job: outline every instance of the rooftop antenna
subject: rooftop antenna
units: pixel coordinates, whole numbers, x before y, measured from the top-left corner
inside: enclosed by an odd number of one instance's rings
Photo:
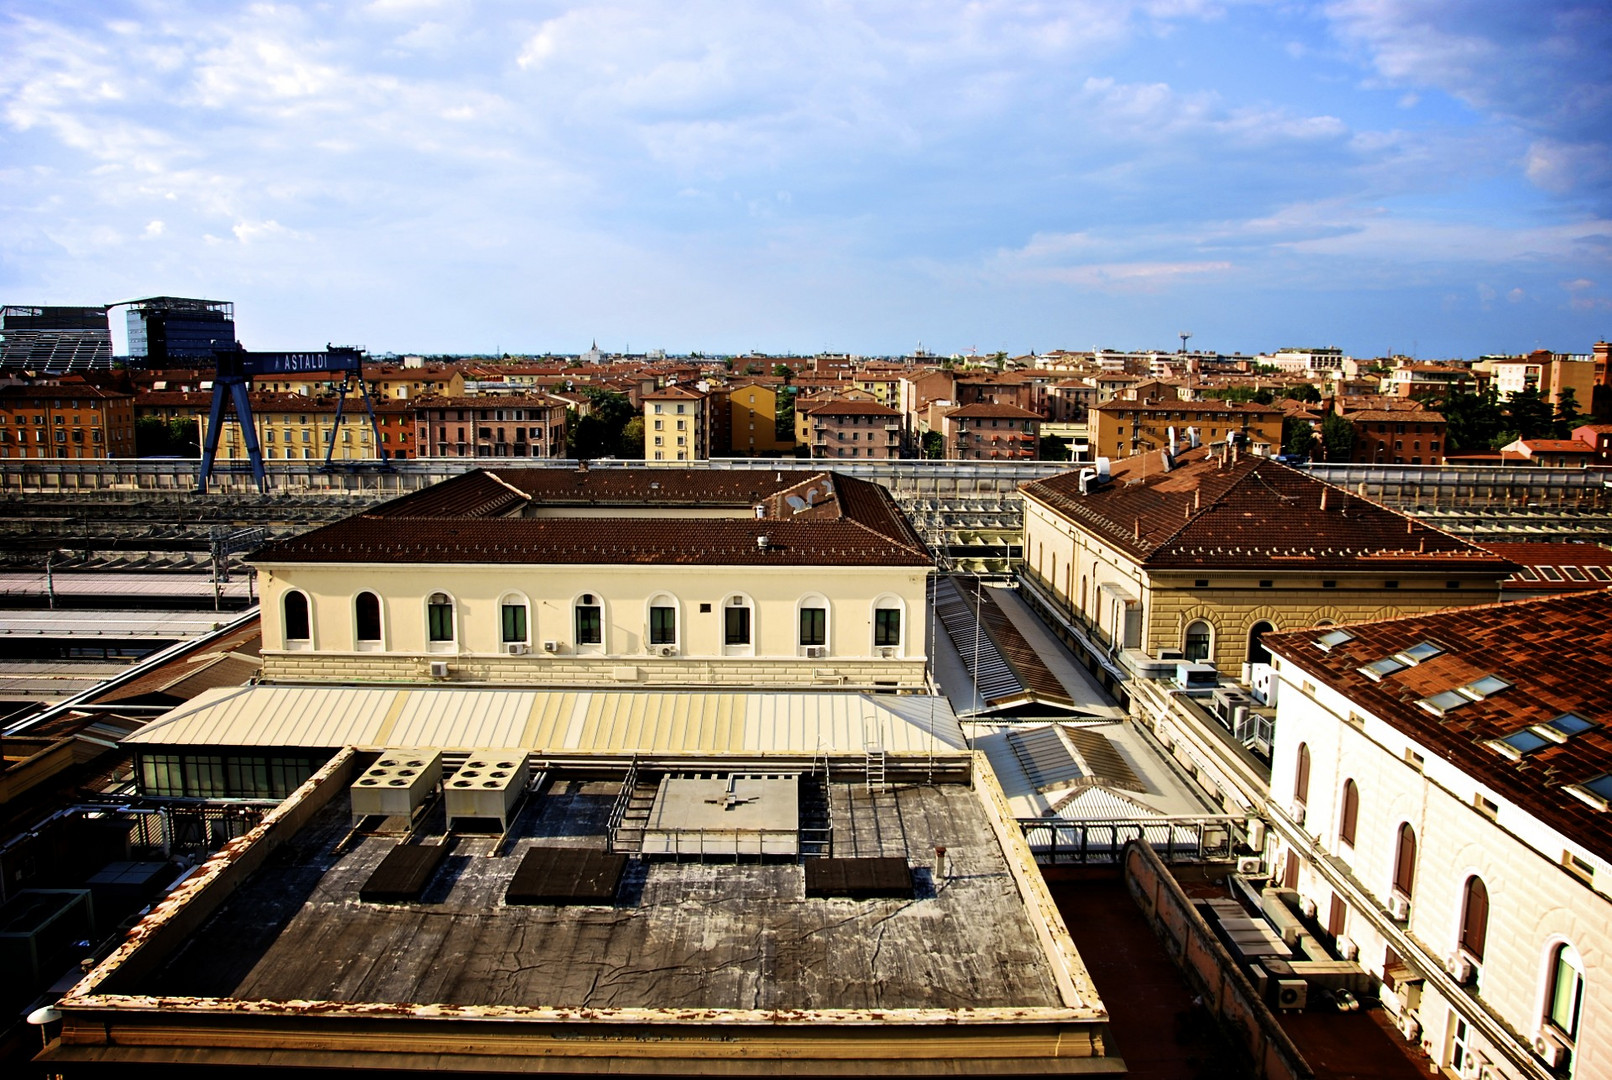
[[[1178,336],[1181,340],[1181,351],[1184,355],[1187,351],[1187,343],[1193,332],[1186,331],[1178,332]]]

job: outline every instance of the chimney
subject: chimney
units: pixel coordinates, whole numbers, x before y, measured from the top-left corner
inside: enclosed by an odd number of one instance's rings
[[[1320,510],[1325,511],[1327,507],[1328,491],[1327,487],[1323,485],[1320,498]]]

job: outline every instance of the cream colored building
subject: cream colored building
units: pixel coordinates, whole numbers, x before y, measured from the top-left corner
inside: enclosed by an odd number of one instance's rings
[[[1604,962],[1612,945],[1612,713],[1606,706],[1612,596],[1603,590],[1400,620],[1286,634],[1271,641],[1280,682],[1268,816],[1275,826],[1267,850],[1273,875],[1311,903],[1328,942],[1383,980],[1382,1002],[1409,1040],[1420,1045],[1449,1076],[1539,1080],[1612,1076],[1612,973]]]
[[[350,682],[438,680],[474,684],[668,686],[812,686],[914,691],[926,685],[925,595],[933,560],[882,487],[831,473],[780,473],[772,471],[500,469],[473,473],[258,552],[263,601],[265,681]]]
[[[1026,597],[1036,603],[1089,668],[1122,696],[1124,681],[1161,659],[1207,660],[1235,678],[1244,662],[1264,662],[1261,636],[1276,630],[1496,602],[1512,564],[1467,542],[1261,456],[1210,453],[1200,447],[1183,453],[1168,466],[1161,452],[1114,462],[1109,477],[1074,471],[1023,485],[1025,533],[1022,575]]]

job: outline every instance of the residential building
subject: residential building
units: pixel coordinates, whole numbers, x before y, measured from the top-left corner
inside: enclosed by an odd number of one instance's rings
[[[542,393],[468,397],[427,397],[408,406],[414,418],[415,442],[422,457],[506,457],[565,458],[567,451],[566,403]]]
[[[1559,404],[1565,392],[1570,391],[1581,413],[1590,410],[1596,383],[1594,362],[1589,355],[1554,354],[1544,350],[1538,350],[1525,357],[1490,360],[1494,383],[1503,401],[1522,389],[1535,389],[1553,407]]]
[[[776,429],[782,386],[748,380],[736,383],[726,390],[729,420],[727,428],[729,434],[728,449],[739,456],[753,456],[794,451],[794,438],[780,438]]]
[[[1535,438],[1516,440],[1502,447],[1502,452],[1519,455],[1529,464],[1545,467],[1582,468],[1596,463],[1597,451],[1595,446],[1576,438],[1566,439]]]
[[[1483,387],[1483,378],[1466,364],[1448,363],[1416,362],[1401,358],[1388,377],[1393,395],[1406,398],[1419,397],[1442,397],[1451,391],[1476,392]]]
[[[69,381],[0,386],[0,458],[102,459],[135,456],[133,395],[88,384],[75,377]]]
[[[265,461],[324,461],[328,452],[334,460],[374,460],[379,458],[375,435],[362,401],[350,396],[344,407],[341,428],[335,427],[336,397],[306,397],[299,394],[252,393],[250,397],[254,426]],[[141,414],[196,418],[200,445],[205,445],[210,414],[211,393],[158,392],[141,398]],[[390,456],[414,457],[414,417],[406,402],[381,400],[373,402],[382,441]],[[231,408],[225,412],[218,447],[219,460],[245,460],[248,456],[238,417]]]
[[[1442,414],[1427,409],[1403,410],[1362,409],[1343,413],[1355,432],[1354,461],[1368,464],[1443,465],[1447,423]]]
[[[641,395],[644,418],[644,456],[646,461],[669,462],[704,460],[709,457],[709,420],[708,395],[701,391],[675,385]]]
[[[1382,980],[1381,1000],[1407,1038],[1421,1045],[1446,1075],[1526,1080],[1612,1076],[1612,970],[1599,960],[1612,948],[1612,719],[1604,689],[1612,683],[1612,592],[1600,591],[1285,633],[1267,638],[1279,681],[1267,848],[1276,880],[1296,890],[1329,942]]]
[[[1224,672],[1239,673],[1242,664],[1267,662],[1261,638],[1280,629],[1494,602],[1515,565],[1470,543],[1268,458],[1199,448],[1175,456],[1156,452],[1116,461],[1106,478],[1098,467],[1021,484],[1025,508],[1024,589],[1090,669],[1123,696],[1125,681],[1164,657],[1212,663]]]
[[[932,429],[940,430],[943,440],[943,456],[948,460],[1035,460],[1038,456],[1041,415],[1011,404],[971,404],[953,407],[932,406],[932,412],[939,413],[939,425],[931,424]]]
[[[1170,431],[1174,429],[1179,447],[1187,445],[1189,429],[1196,429],[1199,440],[1206,445],[1223,444],[1231,434],[1243,439],[1243,448],[1280,452],[1284,411],[1271,405],[1237,404],[1214,400],[1153,402],[1113,400],[1090,409],[1088,421],[1092,455],[1117,459],[1170,447]]]
[[[827,472],[511,468],[474,471],[340,522],[260,549],[252,559],[262,569],[265,681],[380,682],[426,678],[441,663],[440,681],[505,685],[850,685],[870,689],[917,690],[925,681],[925,587],[933,560],[883,487]]]
[[[1588,445],[1594,450],[1593,464],[1604,465],[1612,464],[1612,424],[1602,423],[1580,425],[1572,430],[1572,437]]]
[[[866,459],[889,460],[900,458],[902,447],[902,416],[896,410],[872,400],[861,400],[843,396],[826,399],[796,400],[797,437],[809,450],[809,457],[816,459]]]

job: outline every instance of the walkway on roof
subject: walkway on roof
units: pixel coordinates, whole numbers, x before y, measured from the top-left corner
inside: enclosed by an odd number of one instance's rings
[[[310,747],[432,747],[447,750],[518,748],[553,757],[572,753],[613,754],[864,755],[871,746],[892,754],[954,756],[967,750],[960,724],[945,699],[937,696],[798,692],[659,692],[600,690],[545,691],[459,688],[278,686],[261,685],[208,691],[149,724],[128,741],[141,746]]]
[[[969,578],[938,578],[938,597],[934,610],[937,631],[931,653],[936,678],[960,713],[967,715],[1055,719],[1085,717],[1109,720],[1122,719],[1126,714],[1077,662],[1011,589],[989,586],[978,589],[978,601],[983,613],[975,634],[976,587]]]

